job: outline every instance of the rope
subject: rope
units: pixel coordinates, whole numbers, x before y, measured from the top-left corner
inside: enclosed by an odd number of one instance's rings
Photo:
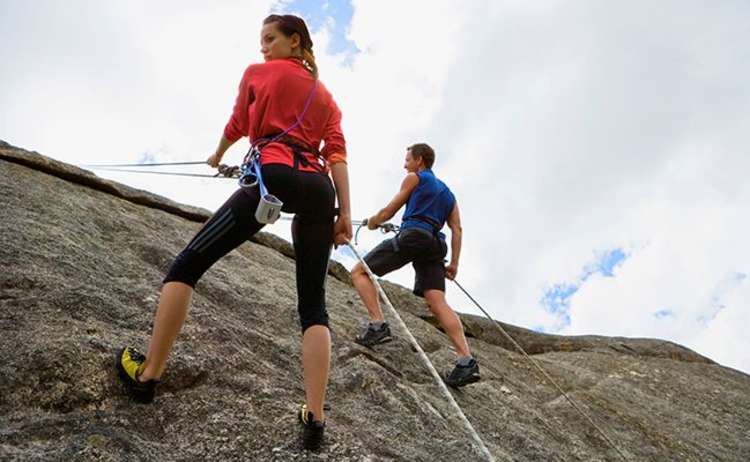
[[[569,396],[535,360],[529,355],[526,352],[500,324],[490,316],[472,296],[455,280],[453,281],[459,288],[485,315],[516,348],[528,359],[529,359],[536,368],[566,399],[574,408],[578,412],[590,423],[603,438],[619,455],[625,461],[629,460],[601,429]]]
[[[85,164],[81,167],[92,168],[99,168],[122,167],[144,167],[165,166],[188,165],[207,165],[206,161],[188,161],[184,162],[176,162],[156,163],[152,163],[144,164],[146,163],[130,164]]]
[[[227,179],[234,179],[233,177],[223,176],[219,174],[213,174],[215,175],[207,174],[185,173],[168,172],[154,171],[147,171],[127,169],[119,168],[97,167],[91,167],[99,170],[103,170],[108,171],[119,172],[136,173],[145,174],[168,175],[173,176],[196,177],[208,178]]]
[[[152,174],[191,177],[212,178],[226,178],[233,179],[240,177],[240,167],[221,164],[217,167],[218,172],[214,174],[180,173],[173,172],[138,170],[120,167],[149,167],[158,166],[181,165],[206,165],[206,161],[202,162],[179,162],[169,163],[147,164],[123,164],[101,165],[83,165],[82,167],[108,171],[147,174]]]
[[[566,399],[574,408],[578,412],[592,425],[603,438],[618,454],[623,460],[627,461],[629,460],[604,432],[569,396],[541,367],[507,332],[497,321],[493,319],[471,295],[455,280],[453,281],[459,288],[485,315],[501,332],[525,357],[529,359],[532,363],[540,372]],[[381,228],[382,233],[393,232],[398,232],[398,227],[394,228]],[[364,265],[374,282],[375,280],[368,267]],[[381,292],[380,285],[375,284]],[[390,305],[391,310],[395,311]]]
[[[376,278],[369,267],[357,251],[352,243],[347,240],[347,244],[365,269],[376,288],[381,298],[402,329],[406,332],[411,344],[413,345],[428,368],[433,377],[438,384],[441,391],[455,409],[467,430],[479,447],[487,461],[494,462],[494,459],[480,437],[466,417],[461,409],[447,388],[442,379],[421,347],[411,333],[406,325],[392,305]]]
[[[280,219],[286,221],[291,221],[295,218],[292,216],[281,216]],[[355,226],[361,226],[362,221],[358,220],[352,220],[352,225]]]

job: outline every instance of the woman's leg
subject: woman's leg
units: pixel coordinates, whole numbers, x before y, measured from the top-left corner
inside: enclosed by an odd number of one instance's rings
[[[298,296],[298,309],[303,332],[302,352],[303,374],[308,410],[313,413],[315,420],[324,421],[325,417],[323,409],[330,365],[331,340],[328,325],[328,317],[325,306],[325,283],[333,236],[333,221],[321,223],[307,223],[298,216],[294,221],[292,227],[296,261],[296,269]]]
[[[263,225],[255,221],[254,214],[259,199],[256,189],[236,191],[202,228],[182,252],[178,255],[165,279],[154,321],[153,332],[145,362],[138,378],[143,382],[153,379],[159,379],[163,373],[173,344],[185,321],[194,286],[206,271],[217,261],[261,229]]]
[[[296,277],[298,297],[298,310],[303,334],[302,349],[302,364],[307,408],[313,415],[314,420],[325,422],[325,415],[323,410],[330,366],[331,340],[328,325],[328,316],[325,305],[325,283],[333,240],[333,232],[335,192],[329,179],[321,174],[298,172],[295,187],[297,199],[296,208],[297,214],[292,224],[292,235],[296,258]]]
[[[165,368],[168,357],[174,342],[182,327],[186,318],[189,305],[194,288],[184,283],[175,281],[164,284],[160,295],[159,304],[155,315],[153,331],[143,370],[137,379],[144,382],[160,378]]]
[[[325,417],[323,408],[327,386],[330,366],[331,343],[329,327],[321,325],[314,325],[305,330],[303,335],[302,350],[303,379],[308,410],[313,413],[315,419],[324,423]]]

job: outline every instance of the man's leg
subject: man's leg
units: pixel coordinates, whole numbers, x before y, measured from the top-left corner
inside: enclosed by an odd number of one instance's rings
[[[382,276],[402,267],[410,261],[409,257],[399,244],[399,235],[383,241],[366,255],[364,256],[364,260],[374,274],[378,276]],[[379,302],[377,290],[362,263],[358,262],[353,268],[351,272],[352,281],[366,307],[371,322],[384,322],[384,317]]]
[[[369,320],[367,327],[355,338],[355,342],[364,346],[370,347],[391,341],[392,337],[389,325],[385,320],[379,302],[377,290],[362,264],[358,263],[352,270],[352,281],[360,296],[368,312]]]
[[[469,347],[465,337],[463,327],[458,316],[447,303],[444,291],[432,289],[424,291],[424,296],[430,310],[437,318],[440,324],[446,332],[449,338],[455,347],[458,358],[470,357],[471,355]]]
[[[353,268],[351,274],[353,284],[357,291],[368,312],[370,321],[384,321],[384,317],[380,307],[377,289],[361,263],[357,263]]]
[[[460,319],[447,303],[445,296],[445,269],[443,265],[443,259],[447,249],[442,239],[439,247],[433,247],[434,253],[419,261],[415,261],[414,265],[416,274],[415,289],[415,294],[424,296],[430,310],[437,318],[440,324],[444,329],[456,350],[457,356],[456,364],[452,371],[444,376],[445,383],[453,387],[460,387],[480,380],[479,367],[476,360],[472,357],[464,333]]]
[[[392,340],[390,328],[384,318],[379,302],[377,290],[362,263],[358,263],[352,270],[352,281],[368,311],[369,319],[368,327],[361,334],[356,337],[355,341],[360,344],[369,347]],[[364,257],[364,260],[374,274],[380,276],[400,268],[410,261],[409,256],[399,246],[399,236],[382,242]]]

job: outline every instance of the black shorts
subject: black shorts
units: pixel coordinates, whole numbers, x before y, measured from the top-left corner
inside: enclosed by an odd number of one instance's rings
[[[379,277],[396,270],[411,262],[416,274],[413,293],[423,297],[426,290],[436,290],[445,291],[445,272],[444,259],[447,253],[447,246],[444,240],[421,228],[410,228],[400,232],[397,236],[382,242],[363,258],[372,271]]]

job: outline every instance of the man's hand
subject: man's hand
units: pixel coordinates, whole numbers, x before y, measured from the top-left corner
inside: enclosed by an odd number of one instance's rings
[[[217,168],[221,160],[222,156],[217,153],[215,153],[209,157],[206,162],[207,164],[213,168]]]
[[[352,239],[353,234],[351,221],[351,217],[348,215],[339,215],[334,225],[334,243],[336,246],[345,244]]]
[[[369,230],[374,230],[378,228],[379,224],[377,220],[377,214],[365,220],[365,223]]]
[[[448,265],[445,268],[446,277],[450,280],[454,280],[457,274],[458,268],[458,263],[452,263]]]

